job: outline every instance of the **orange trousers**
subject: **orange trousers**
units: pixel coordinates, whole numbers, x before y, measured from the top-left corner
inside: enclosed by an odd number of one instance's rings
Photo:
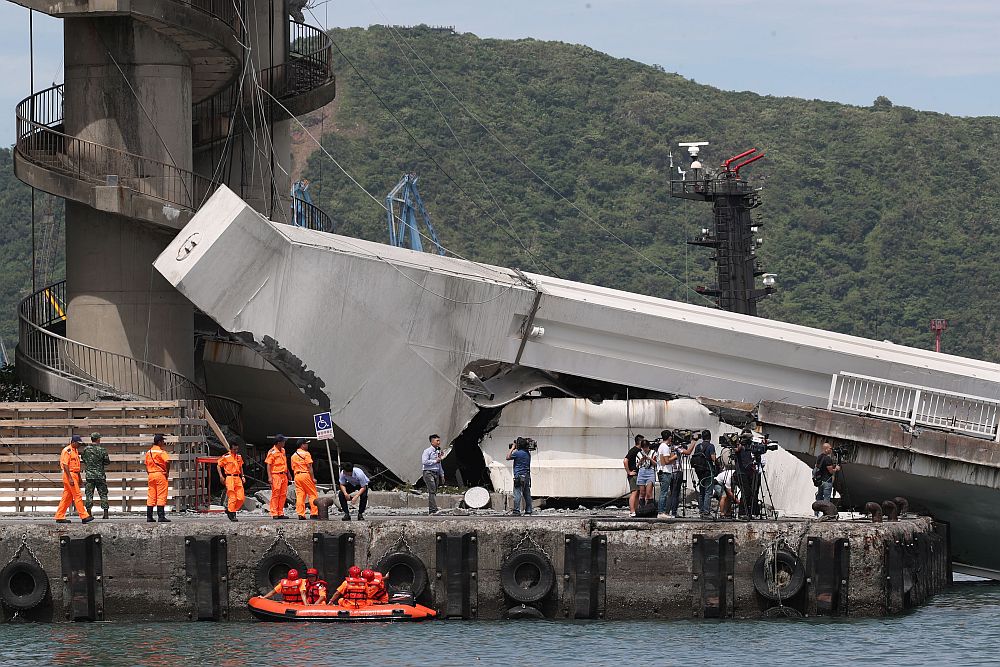
[[[300,516],[306,516],[306,503],[314,517],[319,513],[315,503],[318,496],[317,488],[314,481],[309,473],[299,473],[295,475],[296,507],[296,513]]]
[[[272,475],[272,492],[269,509],[271,516],[284,516],[284,509],[287,498],[288,478],[286,473],[276,473]]]
[[[168,492],[168,483],[166,475],[160,472],[150,472],[148,475],[147,507],[157,506],[162,507],[166,505]]]
[[[242,507],[245,500],[245,494],[243,482],[239,476],[230,475],[225,478],[227,494],[227,508],[229,512],[238,512]]]
[[[81,519],[86,519],[89,515],[84,504],[81,492],[81,476],[77,473],[72,473],[72,479],[68,477],[63,473],[63,492],[55,515],[55,519],[64,519],[68,510],[71,505],[75,506],[77,512]]]

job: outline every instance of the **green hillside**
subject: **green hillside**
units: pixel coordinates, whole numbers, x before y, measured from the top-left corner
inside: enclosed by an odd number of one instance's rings
[[[502,230],[513,231],[538,259],[563,277],[699,303],[705,300],[684,288],[713,282],[707,251],[684,245],[712,220],[709,205],[667,198],[668,153],[679,141],[710,140],[705,163],[713,163],[752,146],[767,152],[767,158],[746,171],[756,179],[766,177],[762,222],[764,267],[778,274],[780,292],[761,305],[767,317],[923,347],[932,345],[927,320],[939,316],[951,320],[944,344],[949,352],[1000,361],[1000,329],[990,298],[1000,285],[997,213],[1000,120],[992,118],[963,119],[894,106],[882,97],[870,107],[721,91],[634,61],[616,59],[581,46],[530,40],[494,40],[415,29],[392,33],[385,28],[334,30],[337,46],[338,97],[333,114],[309,130],[327,129],[323,146],[380,201],[406,170],[419,173],[421,190],[444,246],[468,258],[549,273]],[[340,232],[385,241],[385,214],[318,151],[304,171],[314,182],[314,199],[333,216]],[[587,220],[529,173],[484,130],[436,80],[435,75],[522,160],[600,225]],[[424,152],[383,107],[343,56],[347,57],[428,153]],[[469,198],[434,165],[436,160],[472,198]],[[612,237],[612,233],[640,251],[651,263]],[[454,139],[436,107],[440,108],[462,144]]]
[[[16,305],[31,290],[31,252],[32,236],[31,213],[31,189],[19,181],[13,174],[12,150],[0,148],[0,335],[12,359],[17,339]],[[45,281],[54,282],[64,277],[64,238],[61,201],[36,190],[35,211],[35,241],[37,250],[39,286]]]
[[[444,245],[464,257],[675,299],[706,303],[688,287],[713,283],[709,252],[684,244],[712,219],[709,205],[668,198],[668,152],[680,141],[702,139],[713,142],[704,154],[709,165],[752,146],[767,152],[767,158],[746,171],[755,179],[765,178],[764,205],[755,212],[762,221],[764,267],[778,274],[779,293],[761,304],[766,317],[924,347],[932,345],[928,319],[947,317],[946,351],[1000,362],[1000,328],[991,298],[1000,286],[997,211],[1000,120],[992,118],[965,119],[893,106],[887,99],[865,108],[824,102],[724,92],[634,61],[616,59],[581,46],[530,40],[504,41],[411,28],[397,35],[377,28],[333,31],[335,42],[430,155],[425,154],[384,108],[343,57],[337,54],[338,98],[323,121],[314,113],[308,125],[343,166],[380,201],[405,171],[419,173],[421,191]],[[0,334],[11,347],[16,335],[15,303],[30,286],[30,190],[13,178],[10,151],[1,151],[0,164]],[[383,242],[387,237],[384,212],[318,151],[310,156],[303,173],[313,180],[313,198],[332,215],[340,232]],[[507,153],[422,66],[421,59],[516,155],[597,223],[576,212]],[[52,281],[62,276],[61,225],[49,225],[48,248],[59,248],[46,263]],[[434,105],[438,105],[462,143],[456,142]],[[60,210],[36,202],[40,231],[45,210]]]

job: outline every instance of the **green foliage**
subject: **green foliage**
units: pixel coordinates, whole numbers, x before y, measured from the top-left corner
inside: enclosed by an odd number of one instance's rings
[[[0,149],[0,333],[12,362],[14,348],[17,342],[17,305],[31,290],[31,252],[32,236],[31,213],[31,189],[16,178],[13,172],[12,149]],[[37,276],[39,287],[64,278],[64,252],[63,211],[62,201],[36,190],[35,205],[35,238],[38,269]]]
[[[762,264],[778,276],[779,293],[761,304],[766,317],[921,347],[932,345],[927,322],[933,317],[948,318],[947,351],[1000,362],[1000,326],[987,298],[999,284],[997,204],[1000,177],[990,165],[1000,163],[999,120],[992,118],[958,118],[900,107],[881,97],[870,107],[721,91],[634,61],[616,59],[584,47],[531,40],[492,40],[413,29],[395,33],[375,27],[332,31],[333,39],[427,152],[421,150],[379,102],[346,61],[338,55],[338,102],[323,142],[328,151],[380,201],[407,170],[419,174],[421,190],[444,246],[466,258],[676,299],[706,303],[688,288],[715,282],[707,251],[684,244],[712,219],[708,205],[667,197],[669,150],[679,162],[677,141],[710,140],[703,157],[709,165],[752,146],[767,152],[767,158],[746,171],[754,180],[766,178],[763,207],[754,212],[763,226]],[[339,232],[384,242],[387,236],[383,211],[317,150],[307,163],[315,201],[332,215]],[[421,60],[520,158],[573,204],[564,201],[494,141],[421,64]],[[472,161],[468,160],[435,107],[441,108]],[[464,193],[435,166],[435,160],[462,186]],[[616,235],[651,261],[614,239]]]
[[[20,402],[50,400],[52,398],[46,396],[24,384],[17,378],[14,365],[12,363],[0,367],[0,402]]]

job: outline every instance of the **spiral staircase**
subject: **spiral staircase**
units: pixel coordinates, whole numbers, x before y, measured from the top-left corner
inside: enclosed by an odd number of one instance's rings
[[[222,150],[229,141],[253,130],[246,119],[271,123],[319,108],[335,97],[335,80],[332,70],[332,43],[324,32],[280,14],[288,23],[282,30],[288,37],[283,61],[257,70],[247,52],[251,3],[266,4],[267,0],[69,0],[57,3],[44,0],[15,0],[18,5],[63,19],[131,20],[140,22],[176,46],[183,54],[190,69],[191,137],[187,163],[197,163],[196,156]],[[184,169],[168,161],[95,142],[69,133],[64,113],[66,90],[62,83],[36,93],[16,105],[15,174],[28,185],[100,212],[126,218],[134,224],[172,233],[182,228],[225,178],[215,169]],[[69,339],[66,281],[45,287],[28,296],[19,304],[19,341],[16,354],[19,377],[36,388],[63,400],[138,399],[153,400],[202,399],[231,425],[239,421],[239,402],[209,394],[194,380],[166,367]],[[330,217],[309,202],[296,201],[296,223],[319,231],[332,231]],[[108,56],[131,88],[132,84],[108,47]],[[269,210],[278,223],[286,220],[275,215],[274,192]]]

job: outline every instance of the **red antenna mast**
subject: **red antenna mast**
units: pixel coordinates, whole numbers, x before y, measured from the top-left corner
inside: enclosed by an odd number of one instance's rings
[[[948,321],[945,319],[930,319],[930,330],[935,333],[935,351],[941,353],[941,342],[942,334],[948,327]]]

